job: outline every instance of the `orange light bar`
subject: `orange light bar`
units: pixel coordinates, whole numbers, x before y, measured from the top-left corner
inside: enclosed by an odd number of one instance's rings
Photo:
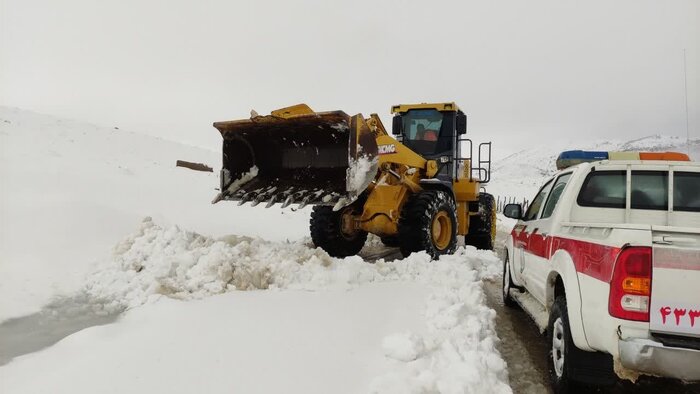
[[[683,153],[675,152],[640,152],[639,155],[641,160],[647,160],[670,161],[691,161],[688,155]]]
[[[622,282],[622,288],[625,293],[646,295],[650,295],[650,282],[651,282],[649,278],[633,277],[625,277]]]

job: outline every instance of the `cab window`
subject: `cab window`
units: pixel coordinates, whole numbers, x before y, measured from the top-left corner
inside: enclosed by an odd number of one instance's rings
[[[577,202],[580,206],[587,207],[622,208],[626,208],[626,171],[595,171],[588,174],[585,180],[577,198]]]
[[[686,172],[674,172],[673,209],[676,211],[681,211],[700,212],[700,173]]]
[[[418,153],[425,155],[434,155],[452,150],[452,146],[454,123],[454,112],[441,112],[434,109],[414,109],[408,111],[402,115],[403,129],[403,143]]]
[[[635,209],[658,210],[668,210],[668,171],[632,171],[631,176],[631,208]]]
[[[542,207],[544,201],[547,195],[548,189],[552,182],[552,179],[543,186],[533,200],[523,218],[524,221],[528,221],[536,219]]]
[[[571,176],[571,173],[560,175],[553,187],[548,197],[542,213],[541,218],[549,218],[552,214]]]

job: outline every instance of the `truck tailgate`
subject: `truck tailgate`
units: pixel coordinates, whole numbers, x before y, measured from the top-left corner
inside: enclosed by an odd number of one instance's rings
[[[673,228],[652,226],[653,244],[653,264],[650,315],[650,328],[652,332],[695,337],[700,337],[700,229],[692,228]]]

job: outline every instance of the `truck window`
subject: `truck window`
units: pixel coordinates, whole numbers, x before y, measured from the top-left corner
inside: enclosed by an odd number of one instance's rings
[[[635,209],[658,210],[668,210],[668,172],[664,171],[632,171],[631,186],[631,208]]]
[[[524,221],[528,221],[536,219],[545,199],[549,185],[553,182],[550,179],[540,190],[533,200],[523,218]]]
[[[555,208],[557,203],[561,196],[570,177],[571,177],[571,173],[567,173],[560,176],[555,183],[548,197],[542,213],[541,218],[547,218],[551,216]]]
[[[678,211],[685,211],[700,212],[700,173],[682,172],[674,172],[673,210]]]
[[[626,171],[595,171],[588,174],[581,189],[577,198],[577,202],[580,206],[589,207],[625,208],[626,204]]]

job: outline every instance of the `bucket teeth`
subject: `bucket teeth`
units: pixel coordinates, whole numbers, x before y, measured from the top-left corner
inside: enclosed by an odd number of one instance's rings
[[[301,203],[299,204],[298,209],[301,209],[305,207],[308,203],[311,198],[312,198],[313,194],[310,194],[308,195],[302,199]]]
[[[239,203],[238,201],[238,206],[240,206],[244,204],[251,199],[251,194],[249,193],[244,193],[240,198]]]
[[[265,206],[265,208],[270,208],[276,201],[278,197],[278,195],[277,194],[273,194],[269,201]]]
[[[284,201],[281,206],[281,208],[285,208],[287,207],[294,202],[293,195],[289,195]]]
[[[264,193],[262,193],[260,194],[254,198],[255,199],[251,202],[251,206],[256,206],[261,203],[264,199]]]
[[[337,199],[337,194],[335,193],[331,193],[329,194],[324,195],[319,199],[325,204],[330,204],[334,203]]]

